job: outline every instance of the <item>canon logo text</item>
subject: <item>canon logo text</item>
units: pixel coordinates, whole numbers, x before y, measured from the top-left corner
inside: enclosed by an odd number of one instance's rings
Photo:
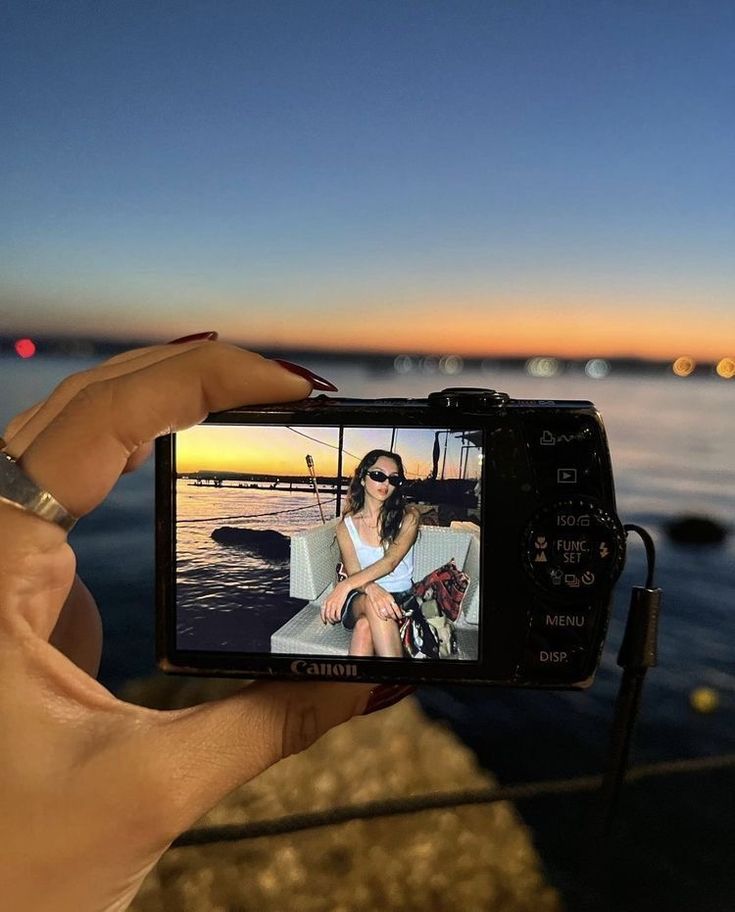
[[[357,666],[354,664],[323,662],[318,662],[302,660],[297,660],[292,662],[290,667],[291,671],[297,674],[320,676],[328,676],[338,678],[356,678],[358,675]]]

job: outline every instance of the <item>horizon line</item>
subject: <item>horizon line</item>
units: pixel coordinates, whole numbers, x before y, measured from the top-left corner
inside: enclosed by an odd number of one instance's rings
[[[485,362],[493,362],[509,366],[517,364],[524,366],[532,359],[548,359],[564,364],[584,364],[596,359],[613,364],[646,367],[669,367],[680,358],[688,358],[699,367],[715,367],[720,361],[728,359],[728,354],[717,358],[700,359],[684,351],[668,357],[649,356],[627,352],[601,355],[593,351],[585,355],[561,354],[552,350],[517,351],[510,353],[488,352],[481,354],[449,350],[417,349],[336,349],[278,343],[252,348],[267,357],[277,356],[287,353],[338,361],[361,359],[394,362],[399,357],[421,360],[433,359],[439,362],[454,358],[461,359],[463,365],[481,365]],[[29,333],[10,334],[0,332],[0,355],[9,355],[21,358],[14,348],[20,339],[31,339],[36,347],[36,354],[50,354],[71,357],[81,357],[96,354],[117,354],[134,348],[162,344],[169,341],[152,336],[120,338],[111,336]],[[243,347],[249,347],[247,340],[226,340]]]

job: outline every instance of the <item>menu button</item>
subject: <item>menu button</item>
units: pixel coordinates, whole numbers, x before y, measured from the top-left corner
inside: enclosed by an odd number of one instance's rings
[[[546,627],[557,628],[565,627],[584,628],[587,622],[587,617],[583,614],[552,614],[546,613],[544,623]]]

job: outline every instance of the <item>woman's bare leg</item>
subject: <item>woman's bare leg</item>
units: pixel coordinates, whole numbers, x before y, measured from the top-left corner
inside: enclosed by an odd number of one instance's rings
[[[358,617],[353,630],[349,653],[352,656],[374,656],[374,648],[370,626],[365,615]]]
[[[376,616],[372,618],[372,612],[368,612],[368,619],[370,623],[371,633],[376,654],[383,657],[403,657],[403,649],[399,633],[398,622],[392,619],[386,619]]]
[[[350,655],[376,655],[380,657],[403,657],[403,650],[399,634],[398,623],[393,619],[388,620],[379,616],[370,608],[364,595],[360,595],[352,601],[351,609],[356,619],[355,632],[360,625],[360,640],[356,642],[354,632],[350,650]],[[356,652],[355,648],[363,648],[369,634],[370,646],[371,652]],[[367,620],[370,633],[365,632],[365,626],[361,622]]]
[[[365,599],[365,603],[363,609],[365,616],[369,622],[375,654],[382,657],[403,657],[403,650],[400,638],[398,623],[393,619],[387,619],[380,616],[371,608],[367,604]]]

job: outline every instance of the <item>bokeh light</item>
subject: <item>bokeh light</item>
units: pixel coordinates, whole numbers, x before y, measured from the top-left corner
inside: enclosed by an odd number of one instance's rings
[[[398,355],[394,360],[394,370],[400,374],[406,374],[411,372],[414,368],[414,363],[412,358],[407,355]]]
[[[600,358],[595,358],[588,360],[585,366],[585,372],[587,376],[593,379],[603,379],[609,375],[611,368],[610,364],[607,360]]]
[[[717,375],[724,379],[733,379],[735,376],[735,358],[725,357],[720,360],[716,366],[716,371]]]
[[[528,360],[525,367],[528,374],[533,377],[544,378],[550,378],[555,376],[561,371],[561,363],[557,358],[549,357],[535,357]]]
[[[14,347],[15,351],[20,358],[27,359],[33,357],[36,353],[37,349],[35,343],[29,338],[23,338],[16,340]]]
[[[680,356],[673,362],[672,369],[674,374],[679,377],[688,377],[693,373],[696,367],[696,362],[692,357],[686,356]]]
[[[439,368],[442,373],[449,375],[455,375],[462,372],[464,365],[463,359],[457,355],[449,355],[441,358],[439,364]]]

